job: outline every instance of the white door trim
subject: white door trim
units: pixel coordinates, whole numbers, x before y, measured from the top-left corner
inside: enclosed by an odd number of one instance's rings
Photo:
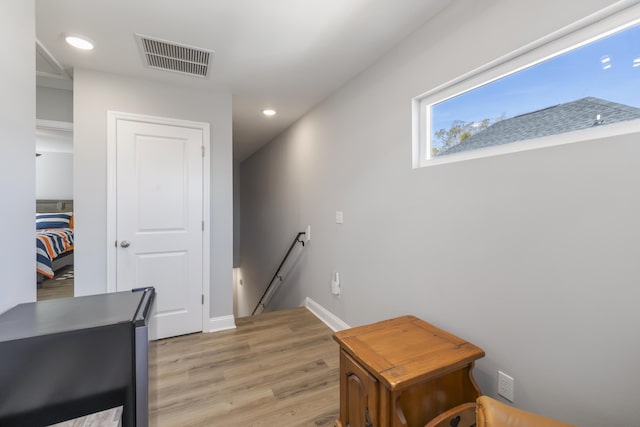
[[[203,164],[203,213],[204,227],[202,252],[203,256],[202,264],[203,268],[202,275],[203,279],[202,292],[204,299],[202,314],[202,331],[209,331],[210,293],[210,240],[211,236],[210,217],[210,127],[209,123],[199,122],[114,111],[107,111],[107,118],[107,248],[107,293],[116,292],[116,263],[117,255],[115,243],[117,239],[116,216],[116,162],[117,154],[116,150],[117,120],[135,121],[145,123],[166,125],[197,129],[202,130],[204,151]]]

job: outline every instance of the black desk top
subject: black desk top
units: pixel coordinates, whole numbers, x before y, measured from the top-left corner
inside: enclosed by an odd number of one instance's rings
[[[0,315],[0,342],[98,327],[127,322],[137,323],[141,318],[144,322],[144,314],[139,311],[151,306],[146,301],[153,298],[154,292],[153,288],[141,291],[128,291],[104,294],[20,304]]]

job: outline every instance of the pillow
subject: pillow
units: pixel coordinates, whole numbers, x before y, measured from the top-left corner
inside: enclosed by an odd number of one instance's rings
[[[66,228],[69,228],[70,223],[72,215],[69,211],[65,213],[36,213],[36,229]]]

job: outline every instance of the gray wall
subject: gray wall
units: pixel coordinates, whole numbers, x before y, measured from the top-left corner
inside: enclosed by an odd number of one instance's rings
[[[73,122],[73,92],[69,90],[58,89],[39,86],[36,89],[36,96],[37,100],[36,109],[36,118],[44,120],[49,120],[67,122]]]
[[[36,158],[36,169],[35,173],[36,179],[36,191],[35,196],[37,200],[50,200],[54,199],[65,200],[73,200],[73,154],[69,152],[54,152],[38,149],[40,156]]]
[[[232,257],[233,253],[232,186],[231,97],[227,89],[193,91],[148,81],[82,69],[75,69],[74,77],[74,198],[76,242],[75,268],[78,286],[76,295],[106,292],[106,195],[107,114],[108,110],[206,122],[211,124],[211,288],[211,318],[233,314],[232,276]]]
[[[41,130],[36,136],[36,151],[42,155],[36,159],[36,199],[73,199],[73,138],[71,132]],[[73,119],[73,94],[72,90],[66,90],[36,86],[36,118],[42,120],[55,121],[71,123]],[[50,138],[55,138],[55,145],[50,142]]]
[[[0,4],[0,46],[5,58],[10,58],[10,63],[4,63],[0,85],[0,192],[3,208],[0,216],[3,226],[3,247],[0,258],[0,269],[3,273],[0,285],[0,313],[19,303],[32,301],[36,298],[35,275],[34,217],[35,211],[35,113],[35,5],[33,0],[3,0]]]
[[[233,167],[233,219],[234,223],[233,236],[233,264],[234,268],[239,266],[240,260],[240,186],[240,162],[234,158]]]
[[[450,7],[241,165],[241,271],[245,283],[240,296],[249,299],[240,310],[253,306],[294,235],[310,223],[313,237],[282,292],[277,295],[273,308],[297,306],[307,295],[353,326],[411,313],[461,336],[482,347],[488,355],[476,365],[475,375],[484,393],[495,396],[498,368],[515,377],[515,406],[584,426],[637,426],[640,415],[634,379],[640,378],[639,244],[640,192],[640,147],[637,134],[412,170],[410,99],[614,2],[603,0],[573,1],[453,1]],[[331,271],[340,271],[343,282],[341,298],[330,295]],[[335,210],[344,210],[344,225],[335,224]]]

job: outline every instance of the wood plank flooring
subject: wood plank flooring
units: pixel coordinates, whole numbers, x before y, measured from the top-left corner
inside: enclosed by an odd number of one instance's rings
[[[339,348],[332,338],[332,331],[303,307],[236,320],[237,329],[207,334],[194,334],[157,341],[150,344],[150,425],[159,427],[172,426],[213,426],[238,427],[261,426],[270,427],[331,426],[339,411]]]
[[[44,280],[41,284],[41,286],[37,288],[37,301],[41,301],[60,298],[69,298],[74,296],[74,278],[64,278],[64,275],[70,268],[63,270],[56,274],[56,278]]]
[[[51,427],[120,427],[121,425],[122,406],[115,408],[72,420],[51,425]]]

